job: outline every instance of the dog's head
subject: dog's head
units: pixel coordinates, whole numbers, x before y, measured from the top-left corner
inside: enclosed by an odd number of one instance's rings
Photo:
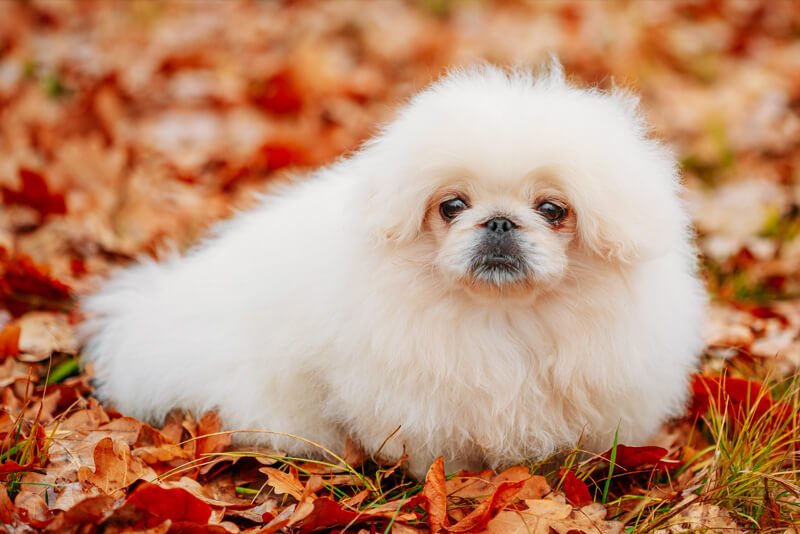
[[[577,89],[567,84],[557,64],[541,75],[485,67],[450,74],[413,98],[395,121],[366,146],[359,158],[369,181],[368,221],[381,240],[441,275],[448,284],[465,287],[474,292],[518,294],[556,286],[567,275],[594,265],[631,264],[658,256],[680,242],[688,226],[678,195],[679,186],[673,157],[656,142],[647,138],[647,130],[637,111],[637,101],[624,93]]]

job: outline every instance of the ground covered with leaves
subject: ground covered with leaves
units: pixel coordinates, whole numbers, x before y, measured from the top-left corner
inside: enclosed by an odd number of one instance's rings
[[[797,464],[800,348],[800,151],[800,4],[792,1],[492,2],[487,1],[185,2],[95,2],[65,1],[0,2],[0,509],[0,528],[7,531],[298,532],[337,530],[525,533],[743,531],[796,532],[800,519],[800,468]],[[554,51],[577,82],[606,88],[615,83],[637,90],[650,121],[680,157],[712,305],[707,328],[707,348],[691,385],[694,399],[684,419],[667,424],[649,447],[632,448],[615,442],[606,454],[588,459],[571,450],[540,464],[512,467],[500,473],[447,473],[437,461],[423,483],[409,479],[398,466],[375,464],[352,444],[328,463],[287,457],[279,451],[236,450],[214,414],[172,414],[161,429],[102,407],[92,397],[91,368],[81,368],[75,299],[113,269],[169,247],[185,248],[200,238],[211,223],[248,204],[252,193],[281,181],[285,169],[320,166],[355,147],[391,115],[393,106],[442,72],[444,66],[482,60],[536,66]]]

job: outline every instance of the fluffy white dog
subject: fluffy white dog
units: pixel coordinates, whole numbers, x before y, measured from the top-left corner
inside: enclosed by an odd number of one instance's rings
[[[125,269],[82,304],[89,315],[85,359],[96,364],[99,396],[124,413],[156,422],[175,406],[199,413],[216,408],[228,429],[261,429],[296,435],[340,451],[348,434],[360,441],[366,451],[392,460],[407,453],[410,473],[422,477],[433,459],[443,454],[449,469],[493,466],[542,457],[578,443],[595,450],[608,448],[618,427],[621,442],[632,444],[646,440],[666,418],[682,413],[687,394],[687,380],[700,347],[705,294],[695,272],[695,257],[673,156],[649,135],[632,96],[570,87],[558,65],[540,74],[483,67],[451,73],[413,98],[396,119],[359,150],[226,223],[211,238],[184,257]],[[257,434],[259,441],[296,455],[320,454],[307,442],[280,435]]]

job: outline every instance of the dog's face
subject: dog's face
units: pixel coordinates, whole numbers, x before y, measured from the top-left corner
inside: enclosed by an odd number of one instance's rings
[[[673,158],[656,142],[648,139],[634,100],[624,95],[582,90],[567,85],[558,69],[540,78],[485,69],[447,77],[413,99],[408,107],[359,156],[369,177],[368,225],[391,246],[391,253],[436,274],[442,286],[495,296],[529,294],[556,288],[566,279],[591,278],[591,272],[648,260],[682,239],[687,229],[684,213],[674,193],[679,186]]]
[[[428,200],[422,232],[429,232],[435,244],[435,257],[433,261],[442,275],[475,291],[490,292],[500,291],[511,292],[529,291],[534,286],[552,286],[563,276],[569,263],[569,250],[575,236],[576,224],[576,213],[567,196],[546,173],[540,172],[509,183],[497,183],[470,176],[443,185]]]

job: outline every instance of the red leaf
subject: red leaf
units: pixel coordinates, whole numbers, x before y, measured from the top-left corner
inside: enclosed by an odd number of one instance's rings
[[[299,89],[292,74],[287,71],[281,71],[266,80],[251,84],[250,91],[250,97],[253,102],[260,107],[270,112],[277,114],[289,114],[296,113],[302,108],[303,102]]]
[[[644,466],[653,466],[658,464],[669,453],[666,449],[654,446],[631,447],[619,444],[617,448],[615,460],[616,465],[625,469],[630,470],[638,469]],[[608,450],[601,456],[610,461],[613,450]]]
[[[21,465],[16,462],[12,460],[7,460],[0,465],[0,480],[5,480],[7,475],[12,473],[16,473],[22,471],[26,471],[30,469],[36,465],[32,462],[24,465]]]
[[[359,517],[359,513],[344,509],[335,501],[325,497],[316,499],[313,503],[313,509],[309,514],[300,524],[300,534],[348,525],[355,519]]]
[[[445,477],[443,463],[443,457],[439,457],[431,466],[426,476],[424,489],[422,493],[426,503],[426,509],[428,513],[428,521],[431,534],[435,534],[446,530],[449,526],[449,520],[446,509],[447,503],[447,493],[445,483]]]
[[[257,167],[263,169],[267,172],[277,170],[292,165],[303,165],[308,159],[305,149],[291,142],[279,141],[275,140],[263,145],[259,150],[257,160]]]
[[[34,209],[44,216],[52,214],[66,214],[66,206],[63,194],[50,193],[46,180],[43,175],[30,169],[20,168],[19,173],[21,184],[20,190],[15,190],[2,186],[2,194],[5,204],[13,204],[26,206]]]
[[[71,290],[69,286],[49,276],[46,268],[38,265],[28,256],[20,255],[12,258],[3,247],[0,247],[0,307],[5,307],[15,316],[19,316],[32,309],[62,310],[68,306],[71,296]]]
[[[593,501],[589,490],[586,484],[575,475],[573,471],[567,470],[564,476],[562,487],[567,499],[573,506],[582,507],[591,504]]]
[[[203,524],[207,523],[213,511],[209,505],[182,488],[171,488],[167,489],[153,484],[144,484],[135,490],[128,498],[126,502],[134,505],[138,508],[145,510],[162,521],[168,519],[175,522],[187,522]]]
[[[719,406],[722,411],[728,403],[732,408],[734,416],[741,417],[754,406],[756,417],[760,417],[770,410],[773,403],[768,389],[761,382],[725,376],[710,376],[694,375],[692,383],[692,391],[694,395],[692,409],[695,415],[702,415],[708,409],[712,402]]]

